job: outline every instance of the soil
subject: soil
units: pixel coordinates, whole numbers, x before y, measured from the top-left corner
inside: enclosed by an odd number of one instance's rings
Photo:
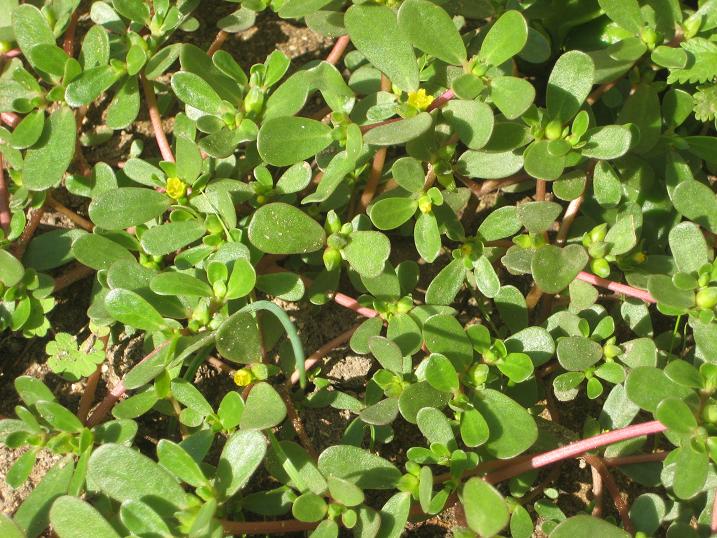
[[[332,42],[299,25],[295,25],[268,14],[260,14],[255,27],[227,40],[222,49],[232,53],[244,68],[261,61],[276,47],[292,58],[293,66],[300,66],[309,61],[326,56]],[[0,340],[0,417],[12,417],[14,406],[20,403],[11,382],[19,375],[30,375],[44,380],[62,403],[75,410],[84,387],[83,383],[69,383],[48,371],[44,349],[49,337],[26,340],[15,335],[4,335]],[[333,304],[319,308],[303,303],[291,312],[307,351],[311,352],[359,321],[353,313]],[[323,373],[342,390],[359,397],[373,366],[371,359],[353,354],[347,346],[340,346],[327,356]],[[86,330],[86,313],[92,284],[89,279],[74,284],[59,294],[56,307],[50,315],[53,331],[79,334]],[[591,470],[577,462],[565,462],[556,483],[550,485],[559,491],[558,505],[569,515],[584,511],[590,502]],[[144,140],[148,152],[157,151],[149,122],[145,114],[128,130],[116,133],[107,144],[83,149],[89,164],[102,161],[114,164],[127,159],[130,143],[136,139]],[[350,412],[325,408],[301,410],[306,431],[319,451],[338,442],[351,418]],[[107,385],[112,385],[142,356],[141,343],[135,338],[125,337],[109,350],[97,396],[101,398]],[[0,481],[0,510],[11,515],[58,458],[55,454],[42,451],[28,483],[13,491],[4,480]],[[206,49],[214,39],[217,20],[232,10],[237,4],[215,2],[216,10],[199,9],[200,31],[178,37]],[[446,536],[463,517],[451,509],[424,522],[410,523],[405,535],[425,538]],[[216,404],[227,390],[235,388],[229,376],[205,365],[198,371],[196,384],[212,403]],[[405,450],[413,444],[423,444],[423,440],[416,428],[399,421],[396,440],[382,448],[383,455],[399,463],[405,462]],[[140,422],[139,448],[153,453],[156,442],[166,434],[167,421],[154,419]],[[590,403],[586,401],[579,406],[569,406],[573,416],[563,417],[563,424],[579,432]],[[37,234],[59,227],[72,227],[71,223],[58,214],[47,211]],[[12,462],[23,452],[0,447],[0,475],[4,477]],[[86,200],[58,193],[58,200],[86,217]],[[464,322],[475,318],[476,311],[466,296],[465,308],[461,314]],[[90,107],[86,122],[96,122],[101,107]],[[605,512],[616,517],[610,499],[605,497]],[[80,20],[80,34],[90,26],[86,16]],[[408,245],[393,256],[410,251]],[[173,122],[168,118],[165,126],[169,131]],[[626,485],[632,498],[637,494]],[[418,286],[425,289],[428,280]],[[256,477],[259,483],[266,478]]]

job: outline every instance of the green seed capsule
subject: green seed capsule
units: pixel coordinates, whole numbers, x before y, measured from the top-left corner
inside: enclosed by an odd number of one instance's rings
[[[545,137],[549,140],[556,140],[562,137],[563,127],[559,120],[553,120],[548,123],[545,129]]]
[[[342,259],[340,251],[334,248],[329,247],[324,251],[323,255],[323,259],[325,267],[328,271],[332,271],[336,269],[340,266]]]
[[[704,288],[698,291],[696,297],[696,303],[698,308],[705,309],[711,309],[717,306],[717,287],[711,287],[707,288]]]
[[[702,418],[704,422],[711,424],[717,423],[717,404],[712,404],[706,405],[703,409],[702,414]]]
[[[610,275],[610,266],[607,260],[603,258],[599,258],[591,260],[591,269],[595,275],[600,277],[605,278]]]

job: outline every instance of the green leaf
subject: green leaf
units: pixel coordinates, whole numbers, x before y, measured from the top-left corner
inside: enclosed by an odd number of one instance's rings
[[[326,148],[332,141],[332,129],[319,121],[301,117],[287,116],[274,118],[263,123],[259,130],[257,142],[259,153],[264,161],[275,166],[289,166],[314,156]]]
[[[406,0],[401,6],[398,12],[398,24],[413,45],[420,50],[445,62],[452,65],[460,65],[466,61],[467,53],[462,39],[453,21],[443,8],[427,0]]]
[[[403,534],[406,523],[408,519],[411,506],[411,494],[407,492],[400,492],[395,494],[384,504],[379,513],[381,521],[379,530],[374,538],[398,538]]]
[[[319,10],[331,2],[331,0],[288,0],[282,4],[278,12],[280,17],[285,18],[298,18],[307,16]]]
[[[21,4],[12,10],[12,20],[15,39],[24,55],[28,57],[33,47],[42,44],[55,45],[55,36],[50,28],[47,20],[38,8],[30,4]]]
[[[147,188],[125,187],[107,191],[99,195],[89,206],[89,215],[93,222],[99,227],[110,230],[117,230],[139,225],[144,223],[163,214],[172,202],[166,195]]]
[[[240,422],[240,426],[242,430],[254,429],[258,430],[270,428],[281,424],[286,416],[287,409],[281,397],[275,389],[267,383],[261,382],[254,385],[246,400],[244,410]]]
[[[466,269],[463,260],[459,258],[453,260],[441,270],[431,282],[426,292],[425,299],[427,304],[440,305],[450,305],[462,287],[465,279]]]
[[[260,207],[254,214],[248,229],[249,240],[258,249],[268,254],[303,254],[316,251],[324,246],[325,234],[323,227],[301,210],[288,204],[276,202]]]
[[[421,112],[415,116],[393,122],[373,128],[364,135],[364,141],[368,144],[378,146],[402,145],[421,136],[429,130],[433,124],[433,118],[428,112]]]
[[[461,141],[471,149],[477,150],[485,146],[490,139],[492,133],[494,120],[493,112],[489,105],[479,101],[453,100],[448,103],[442,110],[444,116],[459,136]]]
[[[50,523],[55,533],[61,538],[82,538],[88,535],[99,538],[120,538],[120,536],[103,516],[91,505],[76,497],[68,496],[62,496],[54,502],[50,511]]]
[[[460,420],[460,433],[462,441],[469,447],[477,447],[482,445],[489,439],[490,433],[488,424],[480,412],[475,409],[467,409],[461,413]]]
[[[113,0],[113,5],[117,12],[124,17],[129,19],[134,22],[142,24],[148,21],[150,14],[149,6],[143,0]]]
[[[142,502],[133,500],[128,500],[123,502],[120,508],[120,517],[125,527],[131,532],[137,535],[147,534],[170,535],[171,533],[170,529],[160,516],[146,504]]]
[[[574,538],[578,536],[599,536],[602,538],[630,538],[631,535],[625,531],[602,519],[582,514],[567,519],[558,524],[550,534],[550,538]]]
[[[217,469],[217,488],[225,498],[231,497],[246,485],[251,477],[263,460],[266,453],[266,439],[261,432],[255,430],[237,431],[229,437],[222,451]]]
[[[417,424],[421,432],[430,443],[439,443],[448,446],[452,446],[455,442],[455,437],[450,423],[444,414],[438,409],[431,407],[425,407],[418,412],[417,417]]]
[[[374,336],[368,339],[368,345],[369,349],[382,367],[397,374],[403,374],[403,356],[401,350],[397,344],[387,338],[380,336]]]
[[[599,0],[600,7],[604,10],[607,16],[613,21],[623,28],[634,34],[639,34],[643,24],[639,5],[637,0]]]
[[[131,252],[116,242],[100,235],[94,234],[85,234],[77,238],[72,245],[71,251],[73,256],[82,264],[97,270],[108,269],[114,262],[122,260],[129,261],[134,261],[135,259]]]
[[[23,185],[31,190],[44,190],[57,184],[61,181],[74,156],[76,137],[76,125],[74,115],[68,107],[61,107],[53,112],[44,123],[44,127],[41,135],[37,141],[26,153],[23,165]]]
[[[659,304],[681,311],[687,311],[695,305],[695,293],[691,290],[683,290],[676,287],[673,282],[671,277],[657,274],[649,276],[647,288],[651,295],[656,299]]]
[[[459,379],[453,364],[442,354],[432,353],[427,360],[424,371],[426,380],[433,388],[439,391],[447,393],[451,393],[459,389]]]
[[[552,181],[560,178],[565,168],[565,155],[557,156],[552,154],[550,150],[551,146],[551,142],[547,140],[540,140],[532,143],[525,151],[523,155],[525,171],[531,176],[537,179]]]
[[[422,258],[429,262],[433,262],[438,257],[442,245],[440,236],[440,232],[436,216],[432,212],[426,213],[421,212],[416,220],[414,228],[414,239],[417,251]]]
[[[575,116],[590,92],[593,84],[595,68],[592,59],[586,54],[577,50],[572,50],[559,57],[554,66],[548,81],[546,97],[546,104],[550,117],[559,121],[564,124]]]
[[[520,222],[530,233],[539,233],[549,230],[562,211],[562,206],[554,202],[540,201],[535,202],[530,202],[518,206],[518,210],[517,215]]]
[[[625,385],[629,399],[641,408],[654,413],[659,403],[666,398],[685,398],[692,394],[692,390],[676,383],[667,377],[662,370],[655,367],[644,366],[632,369],[628,375]]]
[[[178,509],[184,507],[186,502],[186,494],[171,475],[151,459],[128,447],[115,444],[105,444],[94,450],[88,464],[87,481],[111,498],[120,502],[127,500],[144,501],[161,515],[169,516]]]
[[[110,65],[101,65],[85,71],[77,78],[68,84],[65,91],[65,100],[67,104],[75,108],[90,104],[119,80],[122,74]]]
[[[150,282],[150,289],[154,292],[160,295],[173,296],[178,295],[205,297],[212,297],[213,293],[212,288],[205,282],[189,274],[177,272],[163,272],[154,276]]]
[[[369,208],[369,215],[374,225],[380,230],[389,230],[397,228],[409,220],[415,213],[418,207],[417,201],[411,198],[401,197],[387,197],[377,201]]]
[[[444,355],[451,361],[458,371],[463,371],[473,362],[473,347],[461,324],[454,316],[446,314],[437,314],[428,318],[423,325],[423,336],[427,350]]]
[[[201,77],[192,73],[181,71],[172,75],[172,88],[177,98],[185,104],[203,112],[215,116],[221,116],[225,109],[222,99],[216,91]]]
[[[699,268],[709,262],[711,250],[708,246],[704,236],[698,226],[691,222],[681,222],[670,229],[669,236],[669,244],[677,269],[682,272],[691,273],[699,270]]]
[[[526,20],[520,12],[511,10],[504,13],[489,30],[482,43],[478,58],[484,64],[495,66],[499,66],[520,52],[528,41],[528,26]]]
[[[324,476],[334,476],[348,481],[363,489],[393,489],[401,476],[401,472],[390,462],[361,448],[349,445],[339,445],[328,446],[320,455],[318,461],[318,468]]]
[[[558,341],[556,350],[558,360],[563,367],[569,371],[582,371],[586,370],[598,362],[602,357],[603,354],[601,345],[587,337],[579,336],[562,337]]]
[[[107,311],[113,318],[123,324],[150,332],[162,330],[166,327],[166,323],[159,312],[146,300],[136,293],[125,289],[117,288],[110,291],[105,297],[104,303]]]
[[[369,61],[373,65],[383,72],[399,89],[406,91],[414,91],[418,89],[419,83],[419,71],[414,52],[408,37],[399,25],[394,11],[387,7],[367,4],[353,5],[345,12],[344,23],[353,44]]]
[[[499,391],[491,389],[485,389],[477,393],[473,403],[475,408],[483,417],[487,423],[490,436],[484,447],[487,452],[494,457],[501,459],[506,459],[519,455],[534,444],[538,435],[537,427],[533,418],[524,407]]]
[[[398,398],[387,398],[362,410],[358,417],[363,421],[368,424],[381,426],[390,424],[396,419],[399,410],[398,405]]]
[[[161,439],[157,446],[157,455],[159,464],[172,474],[177,477],[182,481],[194,487],[198,487],[207,484],[208,481],[198,464],[187,451],[177,444],[168,439]]]
[[[707,452],[698,451],[688,442],[676,450],[676,456],[672,453],[674,464],[674,481],[672,486],[674,494],[680,499],[689,499],[693,497],[702,490],[708,477],[709,467],[709,458]]]
[[[461,499],[469,527],[481,536],[489,537],[497,535],[508,523],[509,519],[509,513],[507,505],[501,494],[491,485],[481,478],[473,477],[463,485]]]
[[[25,273],[25,269],[20,261],[8,251],[0,249],[0,282],[8,287],[13,287],[21,281]]]
[[[422,191],[424,186],[425,174],[422,163],[418,160],[412,157],[402,157],[394,162],[391,168],[391,172],[396,183],[404,189],[412,193],[417,193]]]
[[[498,152],[480,151],[469,150],[461,155],[458,162],[458,171],[472,178],[491,179],[500,179],[508,177],[516,173],[523,168],[524,163],[522,153],[512,151],[502,151]]]
[[[348,244],[341,251],[350,265],[355,270],[361,275],[367,277],[375,277],[381,274],[390,254],[391,246],[389,239],[382,233],[374,231],[354,231],[350,235]]]
[[[216,340],[216,347],[221,356],[231,361],[245,364],[262,361],[262,342],[257,323],[255,319],[250,313],[242,312],[236,312],[222,323],[217,331]]]
[[[507,76],[500,76],[492,78],[490,88],[490,96],[492,101],[502,114],[509,120],[516,119],[526,112],[535,100],[535,89],[529,81],[517,77]]]
[[[292,506],[292,514],[297,520],[305,522],[317,522],[324,518],[328,508],[324,499],[312,492],[304,492],[295,499]]]
[[[196,220],[190,220],[186,221],[171,222],[150,228],[143,233],[141,239],[142,248],[149,254],[157,256],[162,256],[181,249],[201,238],[206,232],[204,225]]]
[[[688,434],[698,427],[697,421],[691,409],[682,400],[675,398],[666,398],[659,403],[655,410],[655,418],[671,430],[681,434]]]
[[[12,464],[7,472],[6,481],[11,488],[16,489],[23,485],[29,477],[36,462],[37,456],[37,451],[33,449],[30,449],[18,457]]]
[[[35,110],[26,115],[13,131],[10,140],[10,144],[17,149],[24,149],[34,145],[41,136],[44,129],[45,121],[45,113],[41,110]]]
[[[588,262],[588,254],[582,246],[574,244],[561,248],[550,245],[546,245],[536,250],[531,263],[531,271],[537,285],[544,293],[557,293],[565,289],[575,278]]]
[[[717,232],[717,196],[710,187],[697,181],[682,181],[675,188],[672,195],[672,199],[675,209],[684,216],[690,220],[695,222],[713,232]]]
[[[518,212],[516,206],[505,206],[491,211],[486,218],[480,225],[477,230],[481,237],[486,241],[494,241],[512,236],[520,230],[521,224],[518,218]]]
[[[6,538],[25,538],[25,534],[15,522],[8,516],[3,513],[0,513],[0,534]]]
[[[40,416],[54,428],[61,431],[72,433],[80,433],[83,429],[83,424],[76,416],[65,407],[54,401],[37,401],[35,405]]]
[[[106,121],[108,126],[115,130],[123,129],[132,124],[138,116],[140,105],[139,89],[137,77],[127,77],[115,95],[107,110],[107,116]]]
[[[626,127],[618,125],[607,125],[586,131],[586,145],[581,148],[581,152],[584,157],[606,160],[615,159],[622,156],[630,150],[632,135],[630,129]]]
[[[639,139],[632,141],[632,150],[637,153],[644,154],[651,150],[658,142],[662,129],[662,118],[657,90],[650,85],[642,84],[637,87],[635,92],[630,95],[618,117],[618,122],[624,124],[632,124],[639,129]],[[626,138],[623,133],[622,138]]]

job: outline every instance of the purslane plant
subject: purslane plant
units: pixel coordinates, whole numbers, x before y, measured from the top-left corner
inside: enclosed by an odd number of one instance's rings
[[[304,532],[315,538],[333,538],[348,531],[358,538],[398,537],[408,525],[454,508],[453,536],[514,536],[708,536],[717,532],[717,198],[714,187],[717,164],[717,1],[589,0],[480,0],[240,0],[232,6],[194,0],[119,0],[74,2],[0,0],[0,331],[26,338],[47,338],[48,368],[66,382],[85,383],[76,414],[40,380],[22,374],[13,382],[22,404],[0,424],[1,445],[22,450],[4,478],[13,489],[25,483],[44,449],[61,457],[13,514],[0,514],[0,536],[35,538],[50,528],[59,538],[256,535]],[[325,60],[296,66],[278,49],[253,66],[223,48],[231,37],[270,16],[291,20],[335,41]],[[285,304],[309,310],[332,302],[356,312],[355,324],[307,356]],[[92,277],[86,328],[81,336],[53,330],[53,310],[64,287]],[[592,468],[593,498],[584,511],[565,513],[560,496],[560,462],[579,457]],[[325,356],[343,344],[372,362],[359,390],[350,390],[322,367]],[[155,142],[135,139],[121,162],[94,161],[91,150],[135,123],[146,109]],[[305,417],[330,407],[351,417],[338,438],[319,452],[304,424]],[[115,345],[131,337],[142,339],[144,356],[112,383],[102,367]],[[219,19],[217,37],[203,48],[182,39],[199,28],[209,5],[231,13]],[[193,382],[204,364],[231,378],[240,389],[207,395]],[[37,231],[44,214],[52,209],[70,220],[72,227]],[[614,468],[634,485],[625,499],[613,476]],[[580,406],[580,417],[562,418],[563,401]],[[67,193],[82,200],[80,214],[61,203]],[[613,499],[614,510],[604,505],[603,487]],[[147,433],[158,440],[153,446],[137,439]]]

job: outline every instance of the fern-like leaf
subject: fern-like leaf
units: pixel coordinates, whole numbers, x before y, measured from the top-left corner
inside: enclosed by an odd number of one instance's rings
[[[687,52],[688,58],[686,66],[682,68],[671,69],[668,79],[668,83],[701,83],[712,81],[717,75],[717,44],[708,40],[701,38],[693,38],[681,44],[682,48]]]

